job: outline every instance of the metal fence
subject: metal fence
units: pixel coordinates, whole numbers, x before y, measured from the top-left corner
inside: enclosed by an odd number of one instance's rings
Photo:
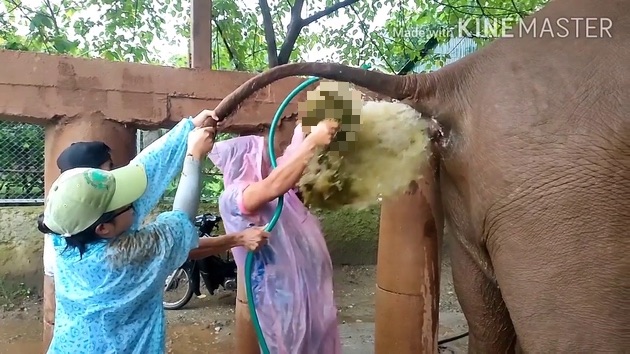
[[[30,124],[5,121],[0,121],[0,205],[15,204],[42,204],[44,199],[44,127]]]

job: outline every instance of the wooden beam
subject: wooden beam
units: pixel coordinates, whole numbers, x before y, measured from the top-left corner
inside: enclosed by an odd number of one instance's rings
[[[211,25],[212,15],[212,0],[192,0],[191,5],[191,37],[190,41],[191,55],[191,60],[190,67],[200,69],[212,69],[212,52],[211,48],[212,38],[212,29]]]
[[[183,117],[194,115],[203,109],[212,109],[227,95],[255,74],[249,73],[166,67],[160,66],[48,55],[39,53],[12,51],[0,51],[0,63],[11,63],[11,65],[0,65],[0,120],[11,120],[46,125],[65,119],[88,116],[97,119],[101,118],[143,129],[170,128]],[[226,132],[237,132],[259,130],[268,126],[279,104],[304,79],[296,78],[286,78],[262,89],[241,105],[238,111],[227,121],[224,128]],[[306,98],[299,95],[286,111],[286,116],[297,111],[297,102]]]

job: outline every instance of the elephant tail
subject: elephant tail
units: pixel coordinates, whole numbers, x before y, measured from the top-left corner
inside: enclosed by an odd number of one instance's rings
[[[346,65],[331,63],[295,63],[278,66],[268,70],[248,80],[221,101],[219,105],[215,108],[215,112],[220,119],[224,119],[234,112],[243,101],[257,91],[270,84],[285,77],[301,75],[309,75],[342,82],[349,82],[377,93],[382,94],[394,99],[410,102],[413,107],[421,113],[427,115],[434,115],[440,100],[435,98],[438,91],[438,83],[453,84],[454,80],[442,80],[442,70],[433,73],[403,76],[393,75],[351,67]],[[444,86],[439,91],[444,92]]]

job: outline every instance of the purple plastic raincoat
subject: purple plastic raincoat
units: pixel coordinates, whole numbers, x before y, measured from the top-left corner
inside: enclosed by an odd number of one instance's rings
[[[333,295],[333,271],[330,256],[318,221],[299,200],[292,189],[284,195],[284,205],[280,219],[271,233],[268,245],[255,254],[252,280],[254,299],[261,327],[271,354],[341,354],[341,349],[337,321],[337,312]],[[216,143],[209,157],[223,173],[225,189],[219,199],[219,209],[227,233],[240,232],[252,224],[262,226],[270,221],[277,205],[277,200],[266,204],[254,213],[247,212],[242,206],[242,192],[249,184],[262,180],[261,167],[266,146],[261,136],[244,136]],[[302,142],[302,132],[299,125],[295,131],[294,138],[283,157],[278,159],[278,165]],[[238,267],[244,266],[247,249],[237,246],[232,251]]]

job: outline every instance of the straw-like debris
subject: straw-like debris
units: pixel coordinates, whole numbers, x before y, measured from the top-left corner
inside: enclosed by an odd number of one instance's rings
[[[372,101],[364,102],[361,92],[351,89],[349,84],[333,82],[322,82],[316,90],[307,93],[307,100],[301,103],[301,108],[304,113],[302,123],[306,130],[325,118],[334,119],[340,122],[340,130],[330,145],[311,159],[305,172],[298,184],[307,206],[325,209],[337,209],[344,206],[356,208],[364,208],[377,203],[383,198],[401,193],[415,180],[421,177],[419,173],[423,164],[427,163],[429,138],[426,132],[427,124],[413,108],[398,102]]]

